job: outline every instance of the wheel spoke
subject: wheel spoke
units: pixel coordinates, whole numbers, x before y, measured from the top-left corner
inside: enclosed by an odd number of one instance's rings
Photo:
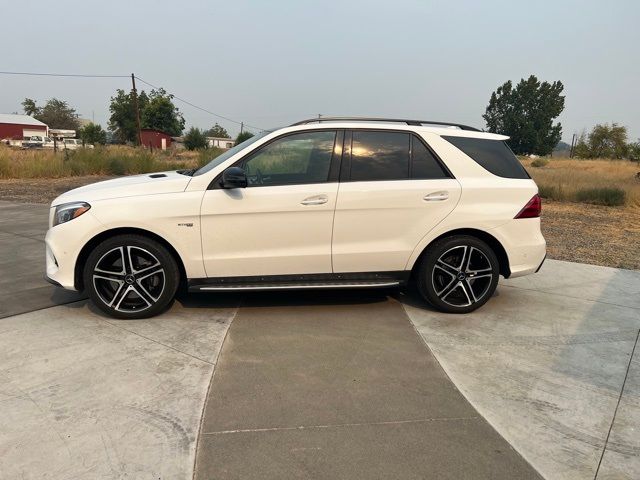
[[[478,300],[468,279],[467,278],[464,282],[460,282],[462,283],[462,287],[468,300],[469,300],[469,304],[477,302]]]
[[[94,275],[93,274],[94,279],[96,278],[111,281],[117,282],[121,283],[124,282],[124,274],[120,273],[116,273],[104,271],[96,269]]]
[[[147,290],[139,284],[129,286],[129,288],[138,295],[141,299],[147,303],[147,306],[151,306],[157,299],[150,295]]]
[[[133,259],[132,261],[131,251],[132,247],[127,245],[126,249],[126,253],[125,254],[124,248],[121,247],[123,266],[124,269],[127,274],[131,274],[135,272],[133,265]]]
[[[444,301],[445,298],[459,287],[460,282],[456,281],[456,279],[454,279],[438,293],[437,291],[436,294],[440,299]]]
[[[456,268],[440,259],[438,259],[436,263],[436,267],[451,275],[455,277],[458,272]]]
[[[112,307],[116,310],[120,310],[120,306],[122,302],[128,294],[130,290],[130,286],[127,286],[123,284],[119,286],[119,287],[111,301],[108,306]]]
[[[133,270],[133,273],[139,278],[146,278],[146,277],[154,274],[163,271],[160,262],[158,262],[150,266],[146,267],[145,267],[139,270]]]

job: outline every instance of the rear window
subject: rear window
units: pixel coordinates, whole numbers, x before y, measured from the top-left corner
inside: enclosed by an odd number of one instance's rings
[[[526,179],[530,178],[526,171],[520,162],[509,148],[504,141],[452,136],[441,136],[446,140],[462,151],[488,171],[495,175],[506,178],[521,179]]]

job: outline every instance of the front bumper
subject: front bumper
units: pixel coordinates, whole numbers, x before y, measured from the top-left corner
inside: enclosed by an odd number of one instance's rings
[[[48,282],[69,290],[77,291],[75,279],[77,261],[82,249],[87,242],[102,230],[102,226],[89,211],[77,218],[66,223],[49,228],[45,238],[45,249],[46,269],[45,278]]]

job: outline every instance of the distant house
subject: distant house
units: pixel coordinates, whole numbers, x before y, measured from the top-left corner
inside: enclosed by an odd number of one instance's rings
[[[160,149],[165,150],[171,147],[172,139],[171,135],[165,132],[159,130],[151,129],[141,129],[141,137],[143,146],[155,149]]]
[[[48,126],[42,122],[28,115],[10,114],[0,114],[0,140],[19,140],[33,136],[48,136]]]
[[[209,148],[214,147],[224,149],[228,149],[234,147],[234,141],[229,138],[211,137],[207,137],[207,141]]]

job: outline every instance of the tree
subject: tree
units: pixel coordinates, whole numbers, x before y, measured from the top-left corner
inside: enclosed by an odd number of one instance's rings
[[[226,129],[221,126],[217,123],[214,126],[204,132],[204,135],[208,137],[225,138],[230,138],[230,136]]]
[[[630,145],[627,145],[627,127],[614,123],[610,126],[607,124],[596,124],[588,135],[584,132],[580,135],[575,148],[575,156],[581,158],[606,158],[621,159],[626,157],[629,152]]]
[[[629,159],[633,161],[640,162],[640,138],[639,140],[635,142],[629,143],[628,148],[628,155]]]
[[[94,123],[90,123],[80,128],[78,132],[78,136],[84,143],[93,144],[99,144],[104,145],[107,141],[107,132],[99,125]]]
[[[108,124],[108,128],[113,134],[115,140],[119,143],[138,143],[138,137],[136,115],[132,93],[128,93],[121,89],[118,89],[115,96],[111,97],[109,109],[111,113]],[[145,92],[143,91],[138,94],[138,105],[141,112],[144,109],[149,99]]]
[[[46,103],[44,107],[38,107],[33,99],[26,98],[22,103],[24,111],[27,114],[46,124],[49,128],[58,129],[62,129],[77,130],[79,125],[75,109],[69,106],[67,102],[54,98],[49,99]]]
[[[41,109],[37,107],[35,100],[29,98],[25,98],[25,99],[22,103],[23,109],[25,114],[34,117],[39,114],[40,110]]]
[[[207,140],[205,134],[199,128],[191,127],[184,137],[184,143],[185,147],[189,150],[203,149],[207,147]]]
[[[159,130],[167,133],[173,136],[178,136],[182,134],[185,126],[185,121],[180,111],[172,102],[173,95],[167,93],[164,89],[151,90],[148,101],[145,106],[141,110],[141,122],[142,128],[147,128]]]
[[[236,137],[235,144],[237,145],[241,143],[254,136],[251,132],[247,131],[245,131],[241,133]]]
[[[491,94],[490,101],[483,116],[489,131],[510,136],[509,145],[516,154],[526,154],[549,155],[561,139],[562,128],[560,123],[553,125],[553,120],[558,117],[564,108],[565,97],[561,94],[564,87],[560,81],[555,81],[551,84],[547,82],[541,82],[532,74],[527,80],[522,79],[514,89],[510,80],[506,82]]]

